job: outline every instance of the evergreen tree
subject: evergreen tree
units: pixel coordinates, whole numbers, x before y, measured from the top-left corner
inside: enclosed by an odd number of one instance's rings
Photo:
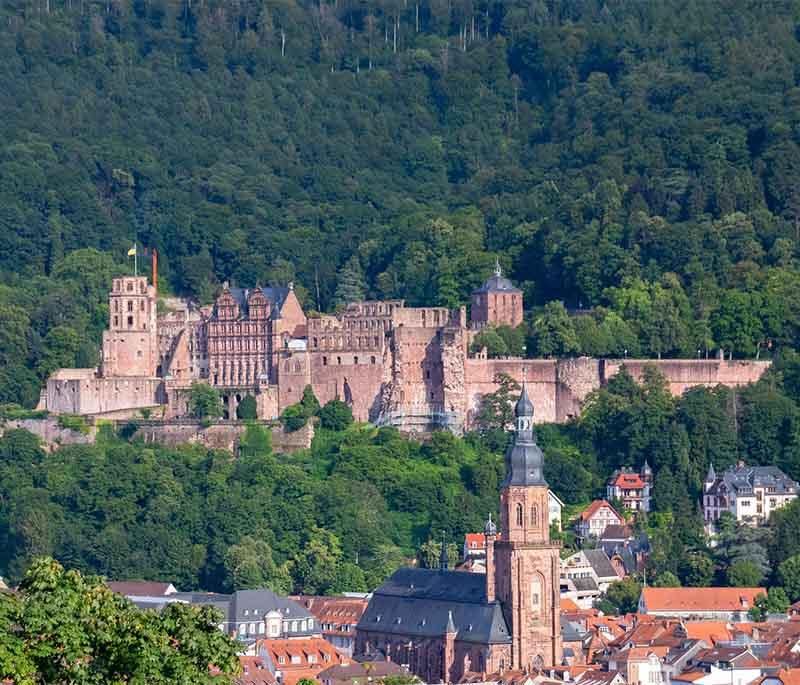
[[[358,257],[354,254],[347,261],[338,272],[335,299],[336,305],[343,306],[349,303],[362,301],[365,298],[366,290],[363,273]]]

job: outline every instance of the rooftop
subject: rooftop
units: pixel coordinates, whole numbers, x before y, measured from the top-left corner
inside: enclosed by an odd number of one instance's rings
[[[753,606],[757,595],[766,593],[765,588],[661,588],[647,587],[642,590],[641,600],[646,611],[650,612],[657,611],[661,612],[670,611],[685,613],[708,611],[738,611],[745,610]]]

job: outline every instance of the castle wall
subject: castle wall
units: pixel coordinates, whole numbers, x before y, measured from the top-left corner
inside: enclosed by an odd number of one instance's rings
[[[141,378],[127,377],[109,378],[89,377],[61,378],[55,373],[47,382],[45,393],[45,409],[55,414],[103,414],[128,409],[151,407],[161,402],[161,380],[156,378]]]
[[[350,388],[353,402],[352,407],[354,418],[359,421],[367,421],[376,417],[380,401],[384,369],[384,358],[378,351],[350,352],[335,350],[310,353],[311,383],[315,394],[320,403],[324,404],[337,398],[344,401],[344,387],[345,379]]]

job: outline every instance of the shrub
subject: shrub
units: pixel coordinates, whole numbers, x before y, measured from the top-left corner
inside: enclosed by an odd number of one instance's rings
[[[332,400],[322,407],[319,413],[321,427],[338,432],[344,430],[353,423],[353,416],[351,408],[345,403],[339,400]]]
[[[257,404],[255,398],[251,395],[248,394],[242,399],[237,408],[237,418],[241,420],[253,420],[257,419]]]
[[[281,422],[285,430],[289,432],[293,432],[299,430],[306,424],[307,418],[304,409],[300,403],[291,405],[286,408],[281,416]]]
[[[89,427],[84,417],[77,415],[62,414],[58,418],[58,425],[63,428],[84,434],[89,434]]]

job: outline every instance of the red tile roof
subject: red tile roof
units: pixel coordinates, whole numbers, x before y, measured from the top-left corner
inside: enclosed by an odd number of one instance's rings
[[[167,582],[149,581],[110,581],[106,583],[112,591],[118,594],[128,596],[155,597],[166,596],[170,590],[171,584]]]
[[[643,489],[646,484],[640,475],[636,473],[625,472],[621,472],[613,479],[611,484],[618,487],[629,489]]]
[[[753,606],[757,595],[766,593],[765,588],[659,588],[647,587],[642,590],[642,601],[647,611],[672,611],[686,613],[708,611],[740,611]]]
[[[240,656],[239,658],[242,674],[234,679],[235,685],[276,685],[277,679],[270,670],[262,657],[252,656]]]
[[[343,656],[328,642],[322,638],[314,638],[304,639],[291,638],[287,639],[266,639],[258,641],[256,651],[269,657],[274,667],[283,674],[282,685],[295,685],[302,678],[314,679],[319,672],[341,662]]]
[[[468,549],[483,550],[485,549],[485,536],[480,533],[467,533],[465,536],[465,544]]]
[[[585,521],[589,519],[603,507],[607,507],[616,517],[622,524],[626,520],[616,511],[610,503],[605,500],[595,500],[580,514],[580,518]]]

